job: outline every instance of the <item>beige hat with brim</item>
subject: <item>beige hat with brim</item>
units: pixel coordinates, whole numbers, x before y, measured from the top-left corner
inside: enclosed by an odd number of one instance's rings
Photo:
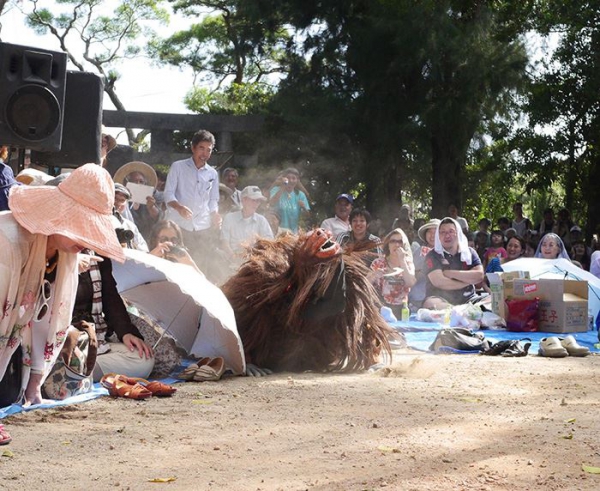
[[[85,164],[72,172],[57,186],[15,186],[10,190],[9,205],[14,217],[20,225],[33,234],[52,235],[60,235],[68,238],[80,245],[119,262],[124,262],[125,256],[122,248],[117,239],[111,219],[114,203],[114,184],[108,172],[97,164]]]
[[[156,172],[151,166],[141,161],[133,161],[124,165],[117,170],[114,176],[114,182],[126,185],[126,177],[133,172],[139,172],[145,176],[146,184],[156,188],[158,180]]]
[[[437,228],[441,220],[437,219],[433,219],[428,222],[420,227],[417,232],[419,237],[422,241],[426,243],[427,242],[426,238],[426,234],[427,230],[433,228],[433,229]]]

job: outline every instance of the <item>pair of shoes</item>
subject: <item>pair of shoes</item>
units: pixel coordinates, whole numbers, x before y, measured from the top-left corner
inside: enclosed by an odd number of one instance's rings
[[[542,338],[540,341],[538,355],[546,357],[560,358],[570,356],[582,357],[590,354],[589,348],[579,345],[573,336],[570,335],[564,338],[554,337]]]
[[[531,343],[531,338],[524,338],[520,340],[503,340],[495,343],[486,350],[481,351],[481,355],[491,356],[514,357],[522,357],[527,356]],[[522,345],[521,341],[529,341]]]
[[[215,381],[219,380],[225,371],[225,363],[223,357],[217,357],[213,358],[205,357],[190,365],[178,375],[178,378],[188,381],[204,382],[205,381]]]
[[[567,351],[570,356],[580,357],[584,357],[590,355],[590,351],[588,347],[583,346],[579,345],[573,336],[569,335],[564,338],[557,338],[560,340],[561,344]]]
[[[114,397],[121,397],[142,400],[153,396],[160,397],[166,397],[171,396],[176,392],[177,388],[161,382],[155,381],[150,382],[146,379],[131,377],[111,373],[103,376],[100,382],[102,386],[108,389],[110,395]]]
[[[10,435],[6,430],[3,424],[0,424],[0,446],[9,444],[12,441],[12,437]]]

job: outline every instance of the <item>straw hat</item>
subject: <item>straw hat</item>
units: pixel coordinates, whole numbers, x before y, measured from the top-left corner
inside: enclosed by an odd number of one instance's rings
[[[54,178],[52,176],[40,170],[33,168],[26,168],[17,174],[16,179],[19,182],[26,185],[35,186],[44,185],[50,180]]]
[[[114,182],[126,185],[126,177],[133,172],[139,172],[145,176],[146,184],[156,188],[158,180],[155,170],[149,165],[141,161],[133,161],[124,165],[117,170],[114,176]]]
[[[420,239],[424,242],[426,242],[426,234],[427,230],[437,228],[441,220],[437,219],[431,219],[430,221],[420,227],[417,232]]]
[[[33,187],[23,186],[11,188],[9,199],[10,207],[17,222],[31,233],[49,236],[56,234],[64,236],[75,241],[80,245],[89,248],[102,255],[123,262],[125,258],[123,250],[118,242],[111,219],[114,202],[114,184],[108,172],[97,164],[85,164],[75,170],[57,186],[41,186]]]

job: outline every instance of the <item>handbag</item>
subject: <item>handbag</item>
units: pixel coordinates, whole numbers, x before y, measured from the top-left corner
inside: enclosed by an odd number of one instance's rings
[[[43,395],[49,399],[62,400],[72,396],[90,392],[93,387],[92,373],[95,366],[98,347],[94,324],[85,321],[81,321],[69,327],[64,345],[58,358],[42,386]]]
[[[457,327],[458,328],[445,328],[440,330],[431,346],[428,349],[432,351],[440,351],[440,348],[446,347],[462,351],[481,351],[489,348],[489,341],[485,339],[483,334],[478,332],[475,333],[469,329]]]

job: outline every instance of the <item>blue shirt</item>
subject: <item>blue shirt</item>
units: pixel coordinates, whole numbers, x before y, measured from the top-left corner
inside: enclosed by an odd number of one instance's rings
[[[219,191],[219,179],[218,174],[214,168],[207,164],[198,169],[191,157],[184,160],[177,161],[172,164],[168,173],[164,193],[164,202],[176,201],[182,205],[187,207],[192,211],[193,215],[191,219],[184,219],[174,208],[168,207],[166,218],[172,220],[182,228],[191,231],[205,230],[211,227],[211,213],[218,211]]]
[[[305,193],[299,190],[295,190],[290,193],[284,190],[283,190],[280,196],[277,206],[280,216],[280,227],[289,229],[296,234],[298,231],[300,214],[302,210],[300,207],[299,202],[303,202],[306,210],[311,210]],[[280,188],[279,186],[275,186],[271,189],[270,196],[271,198],[276,195]]]

